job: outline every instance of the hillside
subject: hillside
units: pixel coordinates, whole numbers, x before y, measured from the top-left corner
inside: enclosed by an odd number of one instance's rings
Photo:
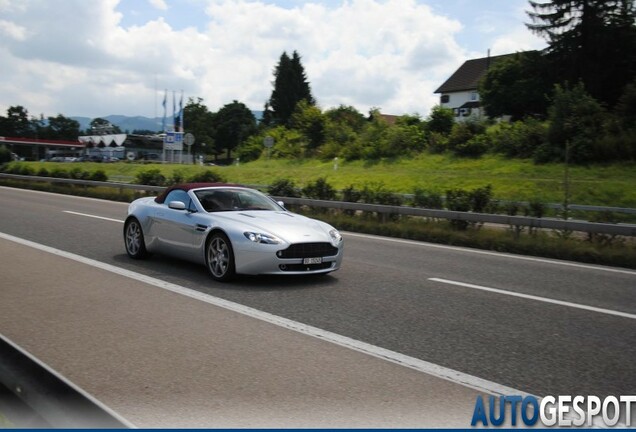
[[[163,117],[150,118],[142,116],[132,116],[118,115],[117,114],[100,117],[108,121],[112,124],[119,127],[123,131],[131,132],[134,130],[143,130],[160,131],[163,123]],[[83,131],[90,127],[90,122],[94,119],[89,117],[76,116],[70,118],[79,122],[80,124],[80,130]],[[262,118],[262,111],[252,111],[252,112],[258,121]],[[170,116],[169,115],[166,121],[167,126],[170,120]],[[187,119],[185,119],[186,125],[187,128]]]

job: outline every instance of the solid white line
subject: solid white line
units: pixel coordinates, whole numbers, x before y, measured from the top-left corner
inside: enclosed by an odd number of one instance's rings
[[[520,260],[557,265],[594,270],[632,275],[636,275],[636,271],[624,269],[609,267],[596,266],[579,263],[564,261],[546,259],[521,255],[517,255],[462,247],[443,245],[421,241],[401,239],[365,234],[341,231],[345,235],[354,237],[365,238],[373,240],[381,240],[389,242],[449,250],[499,257]]]
[[[184,287],[88,258],[74,254],[0,232],[0,238],[30,247],[101,269],[116,274],[223,308],[281,327],[345,347],[396,364],[406,367],[482,392],[495,395],[531,395],[528,393],[435,364],[334,333],[226,300],[212,296]]]
[[[104,220],[121,223],[125,223],[123,222],[125,221],[116,219],[104,217],[101,216],[88,214],[71,211],[62,211],[65,213],[81,216],[99,219]]]
[[[430,278],[427,280],[454,285],[466,288],[475,289],[500,294],[527,299],[553,304],[579,309],[601,313],[621,317],[623,318],[636,319],[636,315],[628,313],[607,309],[590,306],[558,300],[542,297],[498,289],[483,286],[460,282],[437,278]]]

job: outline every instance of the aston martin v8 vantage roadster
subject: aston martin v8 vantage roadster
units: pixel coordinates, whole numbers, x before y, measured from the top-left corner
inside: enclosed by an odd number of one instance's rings
[[[189,184],[170,186],[158,196],[137,199],[130,204],[124,227],[124,241],[127,254],[133,259],[141,259],[155,252],[196,262],[205,265],[212,277],[220,281],[228,281],[238,274],[256,275],[261,274],[322,274],[332,272],[340,268],[343,256],[343,238],[335,228],[323,222],[287,211],[282,204],[256,190],[236,185],[212,183]]]

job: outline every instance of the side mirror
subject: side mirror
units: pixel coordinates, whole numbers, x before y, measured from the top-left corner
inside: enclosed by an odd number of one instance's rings
[[[282,207],[285,208],[285,205],[283,201],[277,201],[277,204]]]
[[[170,202],[169,202],[168,206],[170,209],[179,210],[186,210],[186,204],[180,201],[172,201]]]

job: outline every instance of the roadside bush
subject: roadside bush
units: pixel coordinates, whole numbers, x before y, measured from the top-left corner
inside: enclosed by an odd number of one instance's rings
[[[174,185],[184,183],[186,182],[186,178],[185,174],[183,170],[175,170],[172,175],[168,180],[168,184]]]
[[[164,186],[166,183],[166,178],[159,169],[149,169],[151,170],[144,171],[137,173],[135,180],[136,184],[141,184],[153,186]]]
[[[342,201],[355,203],[359,202],[362,196],[362,192],[356,189],[351,185],[342,190]],[[355,215],[356,211],[354,210],[343,210],[343,213],[350,216]]]
[[[38,170],[37,175],[37,176],[44,177],[48,177],[50,174],[48,170],[46,168],[42,167]]]
[[[70,178],[70,177],[69,173],[65,170],[61,168],[55,168],[50,172],[50,176],[56,178],[62,178],[66,179]]]
[[[93,172],[90,176],[90,180],[95,181],[100,181],[104,182],[108,181],[108,177],[104,171],[102,170],[98,170]]]
[[[198,173],[192,176],[189,181],[195,183],[221,183],[226,182],[225,178],[217,172],[210,170],[206,170],[206,171]]]
[[[492,198],[492,185],[487,185],[487,186],[480,188],[475,189],[469,193],[470,201],[470,211],[478,213],[484,213],[488,212],[491,204]]]
[[[73,167],[69,172],[69,178],[73,179],[82,180],[88,180],[90,177],[90,173],[86,171],[83,171],[81,168],[77,167]]]
[[[418,207],[433,209],[443,209],[443,199],[440,193],[436,192],[429,191],[419,188],[415,188],[414,192],[413,201],[413,206]]]
[[[362,189],[360,198],[364,203],[394,206],[402,206],[404,199],[402,195],[392,193],[386,190],[383,183],[372,183],[370,184],[366,184]],[[394,221],[399,220],[399,214],[376,214],[380,220],[384,222],[388,218]]]
[[[468,191],[460,189],[451,189],[446,191],[446,208],[451,211],[466,212],[470,211],[471,207],[471,195]],[[452,227],[459,230],[466,230],[469,224],[464,220],[455,220],[449,220]]]
[[[278,179],[271,184],[268,188],[267,193],[273,196],[282,197],[301,198],[301,193],[300,189],[295,186],[293,180],[287,179]]]
[[[302,192],[307,198],[321,200],[334,200],[336,196],[336,192],[334,188],[327,182],[326,178],[321,177],[314,182],[308,183],[302,190]]]

